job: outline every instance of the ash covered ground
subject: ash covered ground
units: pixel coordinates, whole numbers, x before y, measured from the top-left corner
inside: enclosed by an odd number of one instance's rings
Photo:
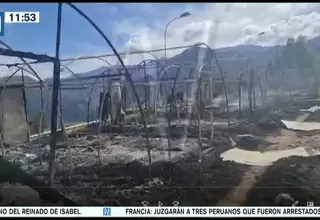
[[[279,120],[294,120],[300,116],[302,107],[307,108],[313,106],[307,102],[297,105],[285,105],[255,111],[254,119],[248,120],[245,113],[240,121],[236,112],[232,114],[230,127],[228,128],[226,119],[222,115],[215,117],[215,134],[213,140],[210,139],[210,126],[209,119],[201,120],[202,134],[202,150],[200,163],[198,151],[198,129],[196,125],[190,125],[187,136],[184,143],[184,121],[174,123],[171,132],[172,137],[171,160],[168,159],[168,153],[167,140],[165,136],[165,124],[149,124],[150,143],[152,159],[152,176],[149,177],[148,157],[144,132],[141,125],[125,125],[123,129],[112,127],[103,127],[100,138],[101,146],[100,152],[101,166],[98,165],[98,155],[97,151],[98,139],[97,135],[93,128],[70,135],[69,139],[73,166],[72,173],[69,172],[67,143],[63,142],[58,143],[55,185],[58,191],[69,199],[74,201],[80,205],[99,205],[140,206],[143,201],[148,201],[149,205],[157,205],[159,200],[165,205],[172,205],[172,201],[179,201],[181,206],[248,205],[274,205],[274,199],[280,193],[289,193],[294,199],[299,201],[299,205],[304,205],[309,201],[319,202],[319,157],[316,152],[320,148],[318,131],[295,131],[287,129]],[[39,147],[34,144],[17,146],[6,149],[5,158],[16,164],[28,173],[46,182],[48,178],[48,161],[49,149],[48,145],[41,146],[42,162],[41,166],[39,159]],[[23,205],[35,204],[40,201],[38,193],[29,187],[10,182],[2,177],[1,192],[2,204]],[[231,154],[229,150],[236,150],[236,157]],[[283,158],[271,159],[282,154]],[[300,148],[304,149],[307,154],[303,155]],[[13,188],[22,190],[8,190]],[[253,151],[255,155],[250,156]],[[269,156],[265,159],[267,152]]]

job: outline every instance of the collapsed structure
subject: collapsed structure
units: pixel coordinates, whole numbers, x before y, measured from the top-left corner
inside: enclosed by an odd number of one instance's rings
[[[4,86],[0,87],[0,126],[3,142],[4,144],[13,145],[27,142],[29,139],[29,128],[27,120],[26,109],[26,103],[23,85],[18,86],[6,87],[4,90]]]

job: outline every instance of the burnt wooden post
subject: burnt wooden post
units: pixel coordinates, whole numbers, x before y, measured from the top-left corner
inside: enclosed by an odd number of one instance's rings
[[[52,188],[54,185],[54,163],[56,155],[55,154],[57,139],[57,124],[58,102],[58,98],[60,87],[60,59],[59,61],[60,53],[60,49],[61,29],[62,7],[62,3],[58,3],[57,29],[56,38],[56,53],[54,62],[53,73],[53,86],[52,101],[51,122],[51,129],[50,150],[49,175],[49,184]]]
[[[102,97],[100,92],[100,103],[99,114],[101,110],[100,108],[102,108],[102,113],[101,122],[99,122],[104,124],[106,120],[106,106],[107,108],[106,104],[105,93],[106,93],[105,76],[105,71],[101,74],[103,74],[102,78],[103,82],[103,88]],[[109,72],[108,73],[109,75]],[[100,118],[100,115],[99,116]]]
[[[161,81],[163,80],[159,77],[161,76],[160,73],[165,70],[165,66],[162,68],[160,68],[161,72],[160,70],[158,74],[159,88],[159,94],[160,96],[159,98],[161,105],[163,100],[163,95],[164,91],[163,91],[164,89]],[[160,105],[159,107],[161,107]]]
[[[204,97],[202,89],[203,86],[201,81],[199,84],[198,93],[198,97],[197,95],[198,101],[198,107],[199,114],[198,116],[200,120],[203,116],[203,111],[204,101]],[[199,123],[198,126],[200,126]]]
[[[121,94],[122,100],[122,107],[124,112],[126,112],[127,102],[127,81],[124,77],[123,83],[124,81]]]
[[[252,89],[253,83],[253,71],[251,68],[249,71],[249,84],[248,99],[250,111],[250,116],[253,116],[253,104],[252,100],[253,96],[252,93],[253,95],[253,87]]]
[[[41,105],[41,112],[43,118],[44,112],[45,111],[46,111],[44,104],[43,89],[43,82],[41,79],[40,84],[40,91],[41,95],[40,93]],[[43,130],[42,126],[43,128],[42,124],[40,128],[39,128],[41,132],[39,132],[39,135],[42,131],[43,133],[44,128]]]
[[[119,70],[118,74],[120,78],[120,93],[121,93],[120,108],[125,112],[126,112],[126,108],[127,92],[127,82],[122,70]]]
[[[179,68],[174,79],[173,85],[171,89],[171,94],[172,94],[174,99],[173,102],[174,100],[174,105],[177,115],[177,116],[180,122],[180,118],[179,111],[177,104],[176,91],[176,86],[179,74],[181,70],[180,68]],[[169,105],[171,106],[170,110],[170,114],[172,114],[172,107],[174,106]]]
[[[255,111],[256,107],[256,89],[255,91],[256,83],[255,73],[252,69],[252,88],[253,102],[253,108]]]
[[[98,82],[99,78],[97,78],[96,81],[91,88],[90,91],[88,98],[87,107],[87,124],[89,125],[91,113],[90,108],[91,103],[92,99],[92,95],[95,88],[96,83]],[[99,104],[100,105],[100,101]],[[100,106],[98,107],[100,108]]]
[[[189,99],[191,95],[190,92],[191,89],[190,88],[189,81],[192,77],[193,70],[191,66],[189,76],[188,75],[188,80],[186,84],[186,115],[188,114],[189,110]],[[190,84],[192,85],[192,81]]]
[[[153,87],[154,99],[153,97],[154,103],[153,102],[154,109],[155,114],[156,112],[157,105],[158,103],[157,104],[158,98],[158,93],[154,91],[157,91],[158,87],[159,77],[159,63],[156,64],[157,78],[157,83],[153,85],[154,89]]]
[[[100,92],[99,103],[99,119],[100,117],[100,111],[101,113],[101,122],[105,122],[107,118],[108,111],[110,107],[109,103],[110,97],[104,92]]]
[[[25,115],[26,119],[27,127],[27,140],[29,144],[30,141],[30,130],[28,117],[27,104],[26,96],[25,85],[24,71],[22,68],[21,73],[21,74],[23,85],[22,92],[24,108]]]
[[[148,96],[147,92],[148,94],[147,87],[147,78],[146,65],[146,61],[143,61],[144,75],[144,80],[145,84],[144,85],[145,101],[145,109],[149,108],[148,107]]]
[[[64,133],[63,118],[63,114],[62,99],[62,91],[60,87],[59,92],[59,99],[58,106],[59,104],[59,109],[58,114],[60,119],[59,123],[60,121],[60,128],[62,132],[62,134]]]
[[[0,123],[1,121],[0,128],[0,141],[2,157],[4,157],[5,151],[3,140],[4,140],[4,132],[3,113],[4,115],[3,108],[3,103],[2,94],[0,94]]]
[[[260,73],[262,72],[259,72],[257,80],[258,80],[260,90],[261,104],[262,105],[264,105],[264,94],[262,82],[261,78],[261,74]]]
[[[102,74],[103,86],[103,92],[104,94],[106,90],[105,86],[106,88],[105,81],[105,70]]]
[[[113,103],[112,92],[113,83],[112,78],[109,78],[108,81],[108,91],[110,95],[110,103],[111,103],[109,111],[110,119],[112,125],[114,121],[112,103]]]
[[[211,67],[210,65],[211,72],[209,80],[210,80],[209,87],[209,101],[211,108],[210,114],[211,128],[211,132],[210,137],[212,141],[214,137],[214,111],[213,104],[214,106],[213,89],[213,72],[212,65]],[[211,63],[209,64],[211,65]]]
[[[242,83],[244,72],[240,72],[240,74],[238,86],[238,91],[239,101],[238,105],[239,111],[239,118],[243,117],[242,116],[242,87],[243,83]]]

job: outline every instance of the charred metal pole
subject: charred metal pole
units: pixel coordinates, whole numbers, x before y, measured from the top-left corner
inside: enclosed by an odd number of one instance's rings
[[[36,60],[36,62],[40,63],[49,62],[53,62],[54,60],[54,58],[47,55],[41,54],[43,55],[37,54],[35,54],[31,52],[26,52],[14,50],[2,48],[0,48],[0,54],[4,56],[15,57],[30,59]],[[9,66],[13,66],[10,64],[6,65]],[[13,65],[15,65],[14,63]]]
[[[53,86],[52,101],[51,122],[51,129],[50,150],[49,175],[49,184],[52,188],[54,185],[54,176],[55,172],[54,167],[54,163],[56,155],[55,154],[57,139],[57,124],[58,102],[58,97],[60,86],[60,62],[59,58],[60,54],[60,48],[61,30],[62,8],[62,4],[64,3],[58,3],[57,29],[56,38],[56,51],[54,63],[53,74]]]
[[[63,123],[63,114],[62,99],[62,92],[61,85],[59,85],[59,105],[60,111],[58,111],[58,116],[59,114],[60,122],[59,120],[61,130],[65,129],[64,128]]]
[[[98,119],[102,121],[101,122],[99,122],[104,124],[106,119],[105,104],[106,100],[105,100],[106,98],[104,97],[106,93],[106,90],[105,79],[103,76],[103,94],[100,105],[99,112],[99,114],[101,110],[103,114],[101,118]],[[103,72],[103,75],[105,75],[105,72]],[[109,73],[109,68],[108,70],[108,75]],[[108,97],[107,100],[108,102]],[[100,113],[99,116],[100,118]],[[88,122],[89,124],[89,121]]]

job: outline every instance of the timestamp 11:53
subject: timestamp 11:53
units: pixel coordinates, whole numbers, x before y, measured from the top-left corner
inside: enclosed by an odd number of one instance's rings
[[[40,21],[40,13],[38,12],[5,12],[5,23],[39,23]]]

